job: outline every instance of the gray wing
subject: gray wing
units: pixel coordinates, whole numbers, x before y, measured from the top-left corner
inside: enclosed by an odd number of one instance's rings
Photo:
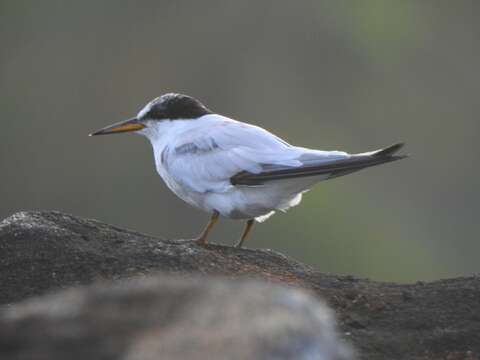
[[[299,159],[304,164],[299,167],[293,167],[274,165],[263,165],[263,171],[256,174],[245,171],[239,172],[230,179],[232,185],[241,185],[254,186],[261,185],[268,181],[324,175],[329,179],[341,176],[364,169],[365,168],[402,159],[407,155],[394,155],[403,147],[404,143],[398,143],[389,147],[372,152],[353,155],[347,158],[325,161],[325,159],[319,159],[311,158]]]

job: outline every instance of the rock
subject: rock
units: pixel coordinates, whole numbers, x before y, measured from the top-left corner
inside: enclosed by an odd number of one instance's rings
[[[321,273],[273,251],[240,249],[216,245],[200,246],[190,242],[158,239],[98,222],[54,212],[30,212],[17,214],[0,223],[0,303],[7,304],[60,288],[89,283],[97,279],[120,279],[158,271],[187,275],[209,274],[226,276],[233,279],[253,277],[277,283],[308,289],[327,302],[335,311],[343,334],[359,350],[361,359],[444,359],[462,356],[467,359],[477,359],[480,352],[480,277],[476,276],[405,285],[379,282]]]
[[[255,281],[235,281],[214,279],[207,277],[185,278],[158,276],[112,285],[103,284],[68,290],[13,306],[0,313],[0,359],[71,360],[92,359],[96,360],[119,359],[131,360],[182,359],[312,359],[337,360],[351,358],[346,347],[339,342],[330,310],[305,292]]]

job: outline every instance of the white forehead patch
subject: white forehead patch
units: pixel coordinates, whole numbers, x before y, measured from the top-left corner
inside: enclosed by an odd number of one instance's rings
[[[142,119],[151,109],[155,103],[157,103],[160,98],[161,97],[158,97],[152,100],[148,103],[139,111],[137,115],[137,119]]]

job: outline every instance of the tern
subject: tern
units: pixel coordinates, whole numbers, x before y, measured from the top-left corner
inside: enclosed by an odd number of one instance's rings
[[[404,146],[401,142],[379,150],[355,154],[339,151],[323,151],[294,146],[261,127],[234,120],[213,112],[195,98],[182,94],[168,93],[154,99],[145,105],[135,117],[98,130],[89,136],[134,132],[147,137],[153,148],[156,169],[170,190],[186,202],[211,214],[209,222],[195,241],[200,244],[207,244],[209,234],[220,216],[246,221],[246,226],[236,246],[241,248],[255,221],[263,222],[277,211],[284,211],[299,204],[303,193],[307,192],[318,182],[349,174],[365,168],[403,159],[407,155],[395,155]]]

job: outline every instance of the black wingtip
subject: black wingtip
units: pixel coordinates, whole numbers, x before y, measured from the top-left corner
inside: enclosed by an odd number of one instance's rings
[[[404,147],[405,143],[397,143],[393,145],[392,145],[377,152],[372,155],[374,156],[391,156],[398,152],[400,149]],[[403,158],[408,156],[405,155],[401,155],[403,156],[397,156]]]

